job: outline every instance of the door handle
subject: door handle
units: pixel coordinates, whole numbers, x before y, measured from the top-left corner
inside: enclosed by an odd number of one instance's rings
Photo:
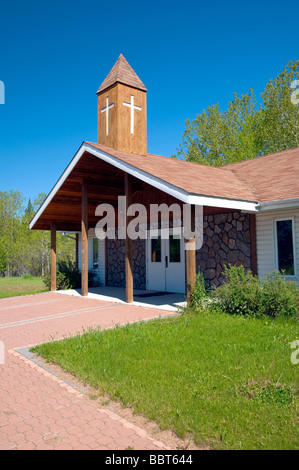
[[[168,267],[168,256],[165,256],[165,263],[167,269]]]

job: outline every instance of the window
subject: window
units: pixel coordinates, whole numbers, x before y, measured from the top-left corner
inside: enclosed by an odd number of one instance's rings
[[[153,263],[156,262],[161,262],[161,236],[160,236],[156,239],[151,239],[151,260]]]
[[[277,247],[276,245],[277,253],[277,267],[280,272],[284,271],[286,275],[295,275],[294,245],[293,242],[293,219],[289,219],[285,220],[276,220],[276,235]]]
[[[180,262],[181,260],[181,251],[180,253],[181,247],[181,242],[180,238],[176,238],[172,235],[170,235],[169,240],[169,256],[170,262]]]
[[[98,269],[98,240],[99,239],[95,238],[93,240],[93,269],[96,270]]]

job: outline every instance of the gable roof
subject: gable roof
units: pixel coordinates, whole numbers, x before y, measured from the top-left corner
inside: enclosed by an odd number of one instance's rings
[[[73,231],[71,217],[79,223],[81,202],[79,178],[86,177],[96,180],[96,184],[104,187],[105,192],[109,192],[110,197],[117,198],[118,194],[122,194],[123,187],[119,188],[119,193],[114,193],[113,180],[124,172],[130,174],[140,182],[147,184],[173,198],[184,203],[220,209],[242,210],[250,212],[257,212],[257,199],[250,189],[231,172],[227,172],[223,169],[205,166],[151,154],[144,156],[121,152],[97,143],[84,142],[31,221],[30,228],[45,229],[50,220],[54,220],[58,217],[60,229]],[[69,182],[74,185],[76,180],[79,188],[69,188]],[[95,198],[97,206],[100,202],[99,193]],[[109,168],[110,176],[106,175]],[[93,158],[92,163],[89,158]]]
[[[78,165],[85,174],[95,177],[99,185],[109,186],[108,178],[100,179],[104,173],[100,171],[96,177],[97,167],[104,164],[111,168],[112,173],[127,172],[142,182],[148,184],[185,203],[232,210],[241,210],[249,212],[255,212],[262,209],[269,210],[274,203],[283,203],[285,208],[299,205],[299,147],[274,154],[232,164],[222,167],[212,167],[151,154],[144,156],[121,152],[98,143],[84,142],[30,223],[30,228],[36,228],[40,224],[39,219],[43,219],[45,211],[47,220],[50,214],[55,214],[54,206],[61,200],[62,207],[70,206],[67,213],[68,217],[73,209],[73,202],[69,200],[65,185],[70,177],[76,173]],[[91,157],[95,160],[91,164],[87,159]],[[80,208],[80,197],[77,201]],[[85,160],[89,169],[85,168]]]
[[[148,91],[145,86],[132,68],[122,54],[120,54],[119,58],[111,70],[106,78],[98,89],[97,94],[101,93],[103,91],[116,83],[121,83],[144,91]]]
[[[265,203],[275,201],[280,201],[299,198],[299,147],[275,153],[228,165],[222,168],[223,170],[233,174],[249,188],[255,195],[258,201]]]

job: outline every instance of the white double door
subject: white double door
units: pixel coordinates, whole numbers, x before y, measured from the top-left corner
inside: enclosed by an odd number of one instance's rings
[[[152,238],[150,232],[148,232],[147,243],[147,289],[152,290],[168,292],[183,293],[185,292],[185,260],[184,239],[181,232],[180,237],[170,232],[168,237],[160,230],[157,237]]]

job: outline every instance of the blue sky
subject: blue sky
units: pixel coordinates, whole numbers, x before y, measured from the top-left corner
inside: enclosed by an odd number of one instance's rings
[[[148,125],[148,152],[169,156],[174,153],[182,139],[186,119],[192,119],[206,107],[216,103],[225,109],[234,92],[245,93],[252,87],[258,96],[268,81],[282,71],[287,62],[299,58],[298,41],[299,0],[221,1],[208,2],[200,0],[170,1],[112,1],[92,0],[12,1],[0,2],[0,79],[5,85],[5,104],[0,106],[0,190],[20,190],[26,198],[33,198],[41,192],[49,192],[84,140],[97,142],[97,100],[96,91],[118,58],[121,52],[147,87]]]

